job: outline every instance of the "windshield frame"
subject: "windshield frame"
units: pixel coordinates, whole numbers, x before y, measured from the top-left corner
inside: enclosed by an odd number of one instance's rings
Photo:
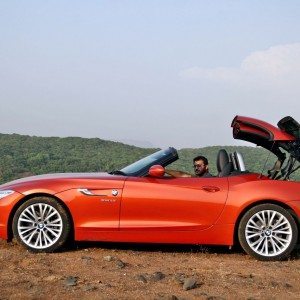
[[[156,165],[160,165],[164,167],[170,164],[178,159],[178,154],[176,149],[172,147],[169,147],[169,148],[157,151],[121,169],[120,172],[124,173],[126,176],[130,176],[141,177],[148,175],[149,170],[151,166]]]

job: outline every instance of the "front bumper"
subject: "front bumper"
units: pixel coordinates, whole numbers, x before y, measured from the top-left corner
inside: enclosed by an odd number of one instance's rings
[[[24,196],[23,194],[16,192],[14,192],[14,193],[8,196],[1,199],[0,200],[0,239],[8,239],[8,237],[9,227],[8,229],[10,218],[11,218],[14,211],[15,204],[16,205]]]

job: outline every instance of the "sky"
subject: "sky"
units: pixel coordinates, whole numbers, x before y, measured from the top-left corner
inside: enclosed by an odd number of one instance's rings
[[[261,119],[275,125],[283,116],[290,115],[300,122],[300,0],[280,0],[150,0],[50,0],[11,0],[0,2],[0,133],[14,133],[41,136],[70,136],[91,137],[157,147],[196,148],[213,145],[238,145],[243,143],[233,140],[230,124],[236,114]]]

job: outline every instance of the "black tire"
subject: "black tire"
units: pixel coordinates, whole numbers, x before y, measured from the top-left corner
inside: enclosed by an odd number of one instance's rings
[[[238,231],[238,238],[241,245],[245,252],[259,260],[266,261],[273,261],[286,259],[295,248],[298,238],[298,227],[293,217],[289,211],[277,205],[268,203],[270,204],[261,204],[252,208],[244,214],[239,224]]]
[[[24,246],[29,250],[33,252],[52,252],[57,250],[63,246],[67,241],[71,232],[71,222],[68,214],[63,206],[55,199],[48,197],[35,197],[23,203],[17,210],[13,218],[12,228],[14,236],[20,244]]]

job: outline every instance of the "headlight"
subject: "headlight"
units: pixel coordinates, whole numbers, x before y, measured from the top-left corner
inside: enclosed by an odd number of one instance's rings
[[[14,191],[12,190],[3,190],[1,191],[0,192],[0,199],[1,199],[14,193]]]

